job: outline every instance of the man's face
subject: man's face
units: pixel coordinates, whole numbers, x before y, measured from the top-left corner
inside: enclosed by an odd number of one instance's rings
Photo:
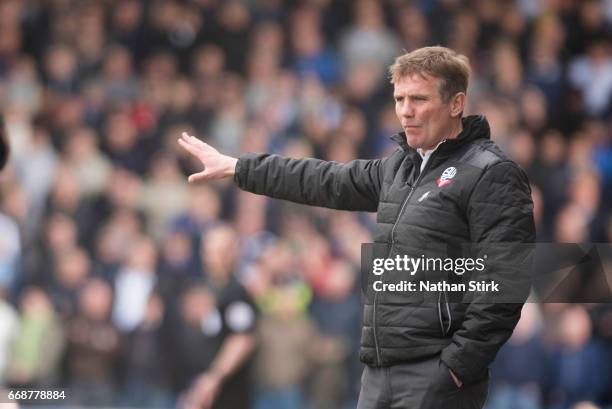
[[[236,258],[236,238],[232,231],[224,227],[214,228],[207,233],[205,238],[202,242],[201,248],[202,250],[201,255],[208,274],[214,279],[218,279],[222,280],[226,278],[231,274]]]
[[[444,103],[439,93],[440,79],[429,75],[414,74],[402,77],[394,85],[395,112],[405,132],[408,145],[416,149],[432,149],[442,140],[457,135],[450,135],[458,115],[452,116],[453,110],[451,101]]]

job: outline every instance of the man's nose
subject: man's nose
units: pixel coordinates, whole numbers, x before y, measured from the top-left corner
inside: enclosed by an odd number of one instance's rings
[[[402,116],[407,117],[413,117],[414,115],[414,106],[408,101],[404,101],[401,106],[400,108],[400,112]]]

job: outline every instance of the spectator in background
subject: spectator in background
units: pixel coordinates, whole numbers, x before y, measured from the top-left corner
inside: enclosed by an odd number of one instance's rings
[[[137,241],[141,236],[143,232],[142,220],[139,214],[132,210],[125,209],[121,210],[116,210],[109,216],[104,225],[100,227],[93,251],[95,261],[94,268],[96,274],[104,278],[113,283],[120,267],[127,262],[129,256],[128,251],[133,243]]]
[[[612,58],[610,55],[610,45],[608,41],[601,39],[588,44],[586,55],[579,56],[572,62],[569,68],[569,77],[571,84],[582,92],[587,113],[596,116],[610,113],[612,100]]]
[[[401,38],[401,45],[403,49],[410,50],[423,47],[428,44],[430,36],[430,31],[426,15],[416,6],[408,4],[400,7],[397,14],[395,16],[397,29]]]
[[[216,113],[212,119],[209,130],[211,139],[218,141],[220,145],[225,147],[230,152],[237,152],[240,142],[241,136],[246,130],[246,118],[247,112],[245,102],[242,96],[244,92],[245,83],[241,77],[235,74],[226,74],[221,81],[221,86]]]
[[[585,123],[585,129],[587,134],[592,141],[591,156],[596,171],[599,175],[600,181],[599,187],[601,194],[600,204],[609,203],[612,199],[612,138],[610,138],[610,132],[606,125],[604,120],[598,119],[591,119]]]
[[[318,331],[314,322],[308,313],[308,305],[311,299],[311,291],[300,275],[294,255],[286,242],[270,237],[262,246],[259,257],[250,268],[250,274],[254,281],[249,281],[249,288],[255,297],[262,314],[258,328],[258,337],[260,345],[255,356],[255,376],[258,381],[255,405],[256,409],[305,409],[307,400],[304,388],[304,384],[317,358],[321,352],[317,346]]]
[[[144,182],[140,207],[143,209],[147,222],[148,232],[152,237],[159,238],[162,236],[164,231],[171,221],[178,217],[187,206],[190,194],[189,189],[181,180],[182,175],[175,157],[165,154],[158,154],[151,159],[149,178]],[[166,199],[162,201],[158,200],[161,197]]]
[[[130,332],[139,327],[145,317],[150,299],[157,281],[156,267],[157,257],[157,249],[154,242],[149,237],[141,236],[131,243],[126,260],[118,271],[114,281],[115,298],[112,315],[113,323],[117,329],[124,333]]]
[[[168,102],[168,106],[160,120],[160,127],[167,127],[181,123],[192,124],[205,132],[207,123],[211,119],[195,107],[195,103],[197,96],[197,84],[188,77],[178,77],[169,85],[170,91],[170,97]]]
[[[139,95],[140,91],[138,80],[134,73],[133,60],[132,56],[127,49],[121,46],[115,45],[107,48],[102,65],[102,71],[99,80],[105,92],[105,99],[111,103],[118,104],[132,101]]]
[[[171,221],[170,225],[173,229],[177,229],[188,234],[195,251],[199,248],[200,241],[202,233],[212,227],[221,216],[222,207],[221,194],[219,190],[211,185],[206,186],[200,186],[189,188],[189,194],[188,203],[181,214]]]
[[[340,53],[342,57],[343,66],[348,69],[365,63],[374,65],[376,70],[375,76],[380,79],[384,70],[399,52],[399,45],[395,36],[386,26],[384,12],[381,3],[370,0],[360,0],[352,3],[353,23],[343,35],[340,44]]]
[[[543,195],[546,199],[543,204],[543,210],[542,214],[543,218],[541,227],[538,231],[539,240],[544,241],[548,241],[552,239],[552,232],[555,218],[563,203],[567,201],[569,179],[570,173],[567,162],[567,144],[562,134],[557,131],[551,130],[541,135],[539,149],[535,150],[539,153],[534,164],[532,173],[530,174],[531,180],[539,186]]]
[[[196,253],[192,239],[191,232],[181,227],[173,227],[170,231],[165,234],[160,245],[160,253],[158,265],[158,283],[156,287],[162,298],[165,302],[167,308],[173,309],[176,305],[176,295],[181,292],[185,283],[191,279],[196,278],[199,274],[200,269],[197,260]]]
[[[103,145],[105,152],[116,166],[122,167],[130,171],[140,175],[144,174],[147,170],[148,164],[147,152],[144,148],[144,143],[135,123],[131,119],[127,110],[120,110],[112,113],[107,117],[104,128]]]
[[[235,0],[230,0],[221,4],[217,10],[216,19],[212,24],[212,28],[208,39],[221,46],[226,57],[226,65],[228,70],[234,72],[243,72],[245,54],[242,47],[247,44],[251,31],[251,27],[252,17],[250,8],[245,3]]]
[[[17,224],[9,217],[0,212],[0,286],[9,292],[13,291],[21,278],[18,274],[21,252],[20,234]]]
[[[58,98],[62,96],[76,93],[78,89],[78,62],[74,50],[67,46],[58,44],[53,46],[48,49],[45,55],[45,69],[47,85],[48,89],[52,91],[54,96]]]
[[[254,304],[244,288],[235,278],[238,257],[237,238],[235,231],[228,226],[221,225],[212,228],[206,232],[201,249],[201,258],[205,273],[205,285],[196,285],[188,287],[183,294],[178,328],[171,332],[173,338],[178,335],[172,342],[173,360],[181,372],[178,386],[184,390],[181,406],[185,408],[196,408],[203,407],[221,409],[246,409],[250,407],[252,396],[252,387],[249,377],[251,357],[255,344],[254,336],[256,313]]]
[[[356,341],[360,334],[358,309],[361,304],[359,289],[356,278],[356,272],[350,264],[340,259],[332,260],[325,272],[326,278],[321,277],[315,291],[310,310],[314,320],[319,328],[320,335],[318,360],[312,378],[311,395],[314,406],[318,408],[340,408],[344,402],[350,402],[358,387],[361,365],[357,364],[359,345]]]
[[[150,47],[145,26],[145,6],[141,1],[135,0],[127,0],[120,3],[110,12],[112,21],[111,28],[109,35],[111,40],[126,47],[134,57],[135,61],[140,61],[147,53]]]
[[[589,44],[604,39],[612,34],[610,27],[610,15],[604,12],[604,5],[607,1],[591,0],[587,0],[576,4],[575,12],[572,16],[571,20],[568,25],[568,34],[567,45],[573,54],[579,54],[585,52]]]
[[[42,106],[43,90],[39,82],[36,67],[36,61],[30,56],[21,56],[11,65],[9,75],[9,83],[6,92],[6,103],[10,106],[13,111],[25,116],[35,116]]]
[[[128,332],[125,338],[125,345],[120,364],[123,387],[120,393],[119,405],[129,407],[164,408],[173,407],[175,402],[171,391],[170,352],[166,350],[161,326],[164,312],[164,303],[159,294],[151,293],[147,301],[142,319],[135,328]]]
[[[19,329],[12,349],[10,365],[8,371],[8,381],[13,387],[30,388],[43,388],[58,387],[60,383],[60,363],[65,344],[65,337],[62,324],[56,313],[49,297],[40,287],[29,287],[21,294],[20,305]]]
[[[54,264],[51,272],[50,270],[52,283],[50,286],[50,297],[57,311],[62,319],[70,319],[74,317],[78,309],[78,299],[80,290],[91,275],[91,261],[89,256],[83,249],[75,247],[63,250],[54,255]]]
[[[491,390],[491,394],[485,406],[486,409],[537,409],[541,407],[545,390],[547,373],[547,353],[544,341],[542,315],[537,304],[527,303],[523,308],[522,315],[512,336],[506,345],[502,347],[495,362],[492,367],[492,376],[494,380]]]
[[[103,280],[96,278],[91,278],[84,283],[78,295],[78,312],[67,322],[67,347],[65,359],[67,385],[71,388],[69,398],[72,404],[89,406],[98,405],[114,406],[116,395],[116,379],[115,372],[122,345],[120,334],[110,321],[113,301],[113,294],[111,286]]]
[[[526,69],[526,80],[540,89],[546,97],[548,106],[553,107],[555,111],[554,116],[558,121],[560,112],[563,108],[555,104],[567,91],[566,77],[564,72],[564,68],[559,56],[560,52],[558,44],[551,44],[552,42],[536,37],[530,47],[530,62]]]
[[[105,9],[99,4],[92,3],[88,4],[82,4],[80,11],[80,17],[77,22],[78,36],[72,41],[79,60],[79,75],[82,80],[92,77],[100,67],[103,59],[106,45],[108,40],[104,23],[105,13]]]
[[[32,283],[42,283],[48,290],[53,281],[53,269],[56,257],[62,252],[77,247],[77,228],[74,220],[68,216],[58,212],[49,214],[43,221],[37,241],[30,244],[30,257],[24,261],[24,269],[26,273],[25,281]]]
[[[78,189],[84,197],[94,197],[102,192],[105,186],[108,184],[112,166],[108,158],[100,151],[97,143],[99,136],[93,128],[87,127],[80,127],[71,131],[67,138],[64,149],[65,161],[67,163],[71,173],[77,178]]]
[[[0,383],[5,384],[6,382],[6,371],[12,358],[12,352],[19,328],[19,317],[18,313],[8,299],[8,289],[5,287],[0,285]]]
[[[45,212],[45,205],[55,180],[59,162],[59,156],[57,150],[53,145],[51,137],[48,130],[42,120],[37,120],[33,123],[31,135],[26,140],[21,142],[26,144],[24,148],[13,157],[15,170],[23,184],[24,190],[28,200],[28,212],[30,216],[28,219],[28,230],[36,228],[41,222]]]
[[[326,47],[326,43],[321,28],[320,14],[315,8],[304,7],[296,11],[292,17],[293,24],[291,24],[291,39],[293,55],[293,59],[292,66],[301,78],[311,75],[316,75],[320,81],[327,85],[334,85],[340,80],[340,65],[335,53],[330,49]]]
[[[517,101],[522,88],[523,79],[522,66],[520,58],[519,51],[514,43],[508,40],[500,40],[492,45],[491,68],[491,75],[492,87],[495,93],[501,96]]]
[[[82,241],[87,245],[91,244],[88,238],[92,236],[98,222],[95,217],[96,210],[93,206],[93,201],[84,197],[81,191],[77,176],[73,173],[68,165],[64,162],[56,170],[53,184],[47,198],[46,209],[46,214],[53,213],[62,213],[74,221],[77,229],[77,239]]]
[[[610,362],[609,357],[599,340],[592,338],[592,322],[586,309],[579,305],[572,305],[562,312],[558,325],[559,338],[552,351],[552,359],[549,377],[551,389],[548,399],[550,408],[566,409],[578,402],[585,401],[600,402],[605,394],[610,381]]]

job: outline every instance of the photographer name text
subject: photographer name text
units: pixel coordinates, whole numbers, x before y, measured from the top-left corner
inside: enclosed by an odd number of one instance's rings
[[[466,283],[449,283],[446,281],[438,281],[434,282],[428,281],[402,281],[395,283],[388,283],[378,280],[373,283],[373,290],[379,292],[432,292],[436,291],[455,292],[500,292],[499,284],[493,280],[485,281],[486,280],[479,281],[473,280]]]

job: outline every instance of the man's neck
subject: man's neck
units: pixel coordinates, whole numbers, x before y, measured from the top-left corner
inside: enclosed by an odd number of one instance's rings
[[[440,144],[441,144],[447,139],[443,139],[440,141],[434,146],[428,149],[418,148],[417,151],[423,160],[428,154],[429,154],[436,150]]]
[[[463,130],[463,123],[460,117],[459,120],[455,121],[451,129],[446,135],[450,135],[446,138],[446,140],[451,139],[457,139]]]

